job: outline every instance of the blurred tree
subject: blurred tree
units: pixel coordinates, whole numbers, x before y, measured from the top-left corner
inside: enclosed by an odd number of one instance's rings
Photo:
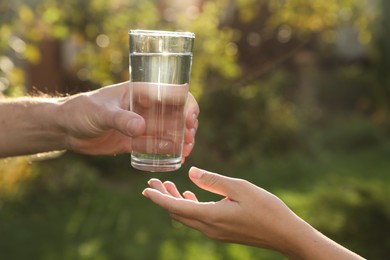
[[[378,99],[382,99],[382,105],[386,107],[389,112],[390,94],[390,77],[389,73],[390,69],[390,36],[387,34],[390,30],[390,18],[388,14],[390,13],[390,1],[380,0],[381,8],[381,15],[379,21],[377,40],[378,51],[377,55],[378,63],[378,71],[379,81],[381,82],[380,87],[381,85],[378,95]]]
[[[234,78],[218,77],[215,73],[208,77],[208,84],[201,101],[202,114],[207,113],[201,119],[204,132],[201,142],[223,160],[231,162],[248,158],[254,163],[260,151],[273,154],[283,153],[299,146],[299,142],[306,142],[300,136],[307,125],[323,116],[324,111],[320,108],[319,99],[321,95],[321,81],[327,79],[329,70],[345,64],[340,62],[342,55],[335,50],[341,40],[337,37],[345,27],[357,32],[356,38],[348,36],[345,50],[349,50],[353,44],[364,50],[363,55],[365,59],[371,54],[367,50],[372,38],[371,30],[377,14],[373,1],[353,0],[320,2],[316,1],[264,1],[242,0],[240,1],[214,1],[220,3],[220,28],[233,31],[229,46],[236,54],[240,71]],[[336,91],[327,95],[333,100],[341,90],[348,86],[338,84],[332,88]],[[353,94],[358,89],[351,86],[350,91],[343,97]],[[374,97],[373,90],[365,90],[362,94],[370,93],[369,98]],[[327,67],[328,59],[333,59],[332,68]],[[247,151],[241,158],[236,151]],[[359,102],[360,96],[352,102]],[[358,55],[355,59],[362,59]]]
[[[91,86],[91,82],[105,85],[128,79],[128,29],[135,28],[170,30],[191,30],[197,34],[195,53],[192,88],[194,93],[200,93],[200,83],[204,83],[205,73],[210,67],[220,71],[222,75],[234,75],[237,68],[234,64],[234,53],[227,48],[219,48],[228,45],[231,34],[228,29],[222,31],[218,27],[219,8],[217,3],[208,3],[202,6],[202,12],[197,13],[191,17],[179,16],[174,20],[167,18],[155,1],[124,0],[110,1],[95,0],[89,1],[79,1],[73,0],[62,2],[54,0],[36,1],[6,1],[2,0],[0,4],[1,11],[7,14],[1,18],[0,32],[3,36],[0,45],[0,52],[3,60],[1,68],[2,74],[3,89],[10,86],[14,89],[27,85],[27,90],[32,85],[44,92],[70,92],[75,91],[70,84]],[[44,78],[56,78],[45,83]],[[219,57],[217,59],[208,59],[211,55]],[[54,56],[50,52],[50,48],[56,52]],[[10,94],[14,91],[10,88],[6,91]],[[23,77],[22,71],[29,72]],[[20,72],[15,80],[16,71]],[[56,73],[47,73],[50,69]]]

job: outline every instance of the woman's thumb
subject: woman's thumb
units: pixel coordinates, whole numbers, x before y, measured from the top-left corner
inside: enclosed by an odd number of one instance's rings
[[[214,193],[234,199],[237,195],[235,187],[238,184],[239,180],[214,173],[203,170],[195,167],[191,167],[189,174],[190,179],[198,186],[203,189]]]

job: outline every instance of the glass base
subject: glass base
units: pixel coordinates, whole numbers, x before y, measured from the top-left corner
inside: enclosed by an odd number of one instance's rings
[[[135,156],[131,155],[131,166],[139,170],[153,172],[168,172],[178,170],[181,166],[181,158],[159,159],[153,159],[139,158]]]

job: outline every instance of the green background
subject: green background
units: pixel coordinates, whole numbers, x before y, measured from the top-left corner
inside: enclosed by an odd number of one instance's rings
[[[191,89],[201,108],[195,148],[180,170],[172,173],[144,173],[131,168],[129,155],[105,156],[86,156],[69,152],[26,157],[10,158],[0,161],[0,259],[283,259],[282,255],[269,250],[212,241],[198,232],[171,220],[167,213],[140,195],[149,179],[154,177],[175,182],[179,190],[193,190],[201,201],[217,200],[221,197],[200,190],[188,180],[187,172],[192,165],[229,176],[246,179],[274,193],[282,199],[300,216],[326,235],[369,259],[386,259],[390,250],[390,206],[388,202],[390,179],[390,126],[389,122],[390,72],[389,1],[342,0],[314,1],[262,1],[248,0],[226,1],[147,1],[128,0],[54,1],[10,1],[0,0],[0,89],[5,96],[45,93],[59,95],[89,90],[128,79],[128,29],[150,29],[191,31],[196,33]]]

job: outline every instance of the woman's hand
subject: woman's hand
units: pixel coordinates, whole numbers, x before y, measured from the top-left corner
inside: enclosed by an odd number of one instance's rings
[[[276,250],[292,259],[362,259],[361,257],[334,242],[320,233],[292,212],[279,198],[263,189],[247,181],[240,179],[231,178],[192,167],[189,172],[190,179],[198,186],[203,189],[224,196],[221,200],[214,202],[199,202],[195,194],[189,191],[180,194],[174,183],[168,181],[163,183],[157,179],[152,179],[148,182],[150,187],[144,190],[143,195],[168,211],[173,218],[187,226],[198,230],[210,238],[226,242],[231,242]]]

